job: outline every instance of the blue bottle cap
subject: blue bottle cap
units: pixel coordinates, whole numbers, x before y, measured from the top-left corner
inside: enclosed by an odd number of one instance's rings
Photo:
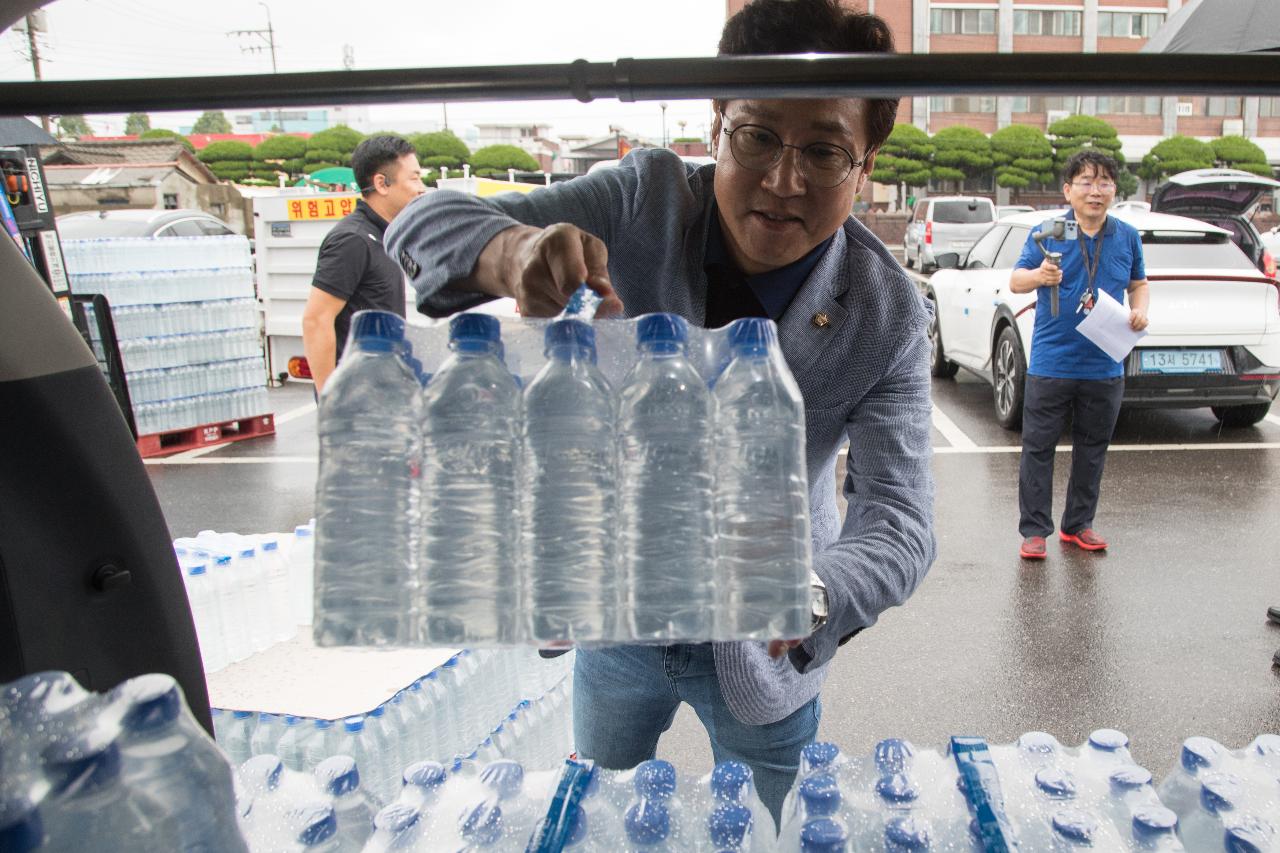
[[[641,316],[637,323],[637,342],[639,348],[660,352],[675,352],[683,349],[688,336],[687,323],[682,317],[675,314],[661,313]]]
[[[885,824],[884,837],[886,853],[911,853],[911,851],[926,851],[930,849],[931,837],[929,826],[926,821],[906,816],[890,818]]]
[[[152,731],[166,727],[177,719],[182,707],[182,698],[176,682],[171,676],[163,674],[149,674],[134,678],[122,685],[122,698],[129,704],[121,723],[127,730],[137,733]]]
[[[411,804],[399,801],[388,805],[379,810],[373,819],[374,829],[395,835],[399,835],[412,827],[418,822],[421,813],[417,807]]]
[[[596,341],[594,328],[589,324],[575,319],[565,319],[550,323],[546,328],[544,334],[544,355],[550,358],[558,348],[569,347],[586,350],[594,362],[596,351]]]
[[[1213,739],[1199,736],[1194,736],[1184,740],[1181,752],[1181,763],[1184,770],[1193,775],[1202,769],[1211,767],[1223,752],[1223,747]]]
[[[806,822],[801,830],[801,853],[845,853],[848,837],[845,828],[835,820],[823,817]]]
[[[906,773],[893,773],[882,776],[876,784],[876,789],[881,798],[892,803],[901,803],[914,801],[919,795],[919,788]]]
[[[306,718],[294,715],[284,715],[282,718],[282,724],[287,727],[291,727],[296,726],[304,722]]]
[[[818,773],[805,778],[800,784],[799,793],[806,816],[825,816],[834,814],[839,808],[842,800],[840,788],[834,776],[826,773]]]
[[[625,814],[624,825],[627,836],[634,843],[640,845],[652,845],[660,843],[666,839],[670,832],[670,814],[665,804],[659,800],[648,799],[631,806]]]
[[[0,799],[0,849],[9,853],[28,853],[39,848],[44,843],[44,829],[39,810],[27,797],[14,795]]]
[[[314,534],[312,528],[308,525],[297,525],[294,531],[295,537],[310,537]]]
[[[215,565],[220,566],[229,566],[232,560],[231,556],[227,555],[219,555],[214,558]]]
[[[708,819],[708,836],[714,846],[737,849],[742,847],[752,824],[752,814],[748,808],[738,803],[722,803],[714,808]]]
[[[273,791],[278,788],[282,778],[283,764],[279,757],[271,754],[261,754],[252,757],[242,764],[238,772],[246,787],[259,791]]]
[[[251,559],[255,557],[256,549],[252,547],[244,548],[239,550],[238,555],[243,559]]]
[[[384,716],[385,712],[385,705],[380,705],[368,713],[367,716],[375,718],[380,718]]]
[[[279,718],[279,715],[271,712],[259,712],[259,724],[270,724]]]
[[[676,791],[676,770],[669,762],[659,759],[653,759],[644,762],[637,766],[634,779],[634,786],[636,793],[642,797],[648,797],[664,799],[671,796]]]
[[[734,355],[759,356],[766,355],[775,338],[773,325],[768,319],[751,317],[735,320],[729,327],[727,335],[729,348]]]
[[[343,727],[346,732],[353,733],[363,732],[365,725],[365,718],[361,715],[348,717],[343,719]]]
[[[1272,734],[1264,734],[1257,737],[1252,745],[1255,753],[1261,756],[1280,757],[1280,735]]]
[[[1059,750],[1060,744],[1053,735],[1042,732],[1027,732],[1018,738],[1017,745],[1022,751],[1038,754],[1053,754]]]
[[[827,767],[840,755],[839,747],[830,742],[815,742],[807,745],[801,750],[801,765],[803,774],[809,772]]]
[[[571,847],[577,844],[586,837],[589,827],[588,815],[580,805],[574,805],[569,820],[569,833],[565,840],[565,847]]]
[[[469,312],[455,316],[450,322],[450,343],[460,345],[471,344],[480,345],[476,347],[460,346],[460,348],[485,350],[490,349],[492,344],[500,343],[501,333],[498,318],[487,314]]]
[[[880,772],[884,774],[904,772],[909,766],[914,755],[914,749],[908,741],[898,738],[888,738],[877,743],[874,752],[875,763]]]
[[[325,729],[333,727],[333,721],[326,719],[316,719],[314,722],[314,727],[318,729]]]
[[[1276,829],[1267,821],[1252,815],[1244,815],[1227,826],[1224,837],[1225,853],[1266,853],[1272,850],[1276,833]]]
[[[470,842],[481,845],[490,845],[502,835],[502,807],[492,800],[485,800],[463,811],[459,821],[459,829],[462,836]]]
[[[1236,810],[1245,797],[1245,787],[1243,781],[1237,776],[1227,773],[1214,773],[1203,776],[1200,797],[1201,804],[1206,810],[1215,815]]]
[[[483,783],[497,793],[500,799],[509,799],[518,795],[523,785],[524,777],[524,769],[518,761],[505,759],[492,762],[483,768],[480,774],[480,778]]]
[[[402,774],[403,785],[410,785],[427,790],[433,790],[441,786],[446,781],[447,775],[443,765],[433,761],[420,761],[406,767]]]
[[[405,320],[394,313],[375,310],[367,310],[354,313],[351,324],[351,338],[360,345],[372,344],[374,348],[390,351],[399,343],[404,341]]]
[[[356,762],[352,757],[344,755],[335,755],[320,762],[316,767],[314,773],[316,782],[321,791],[332,797],[342,796],[360,788],[360,775]]]
[[[1078,809],[1062,809],[1053,815],[1052,824],[1055,831],[1061,836],[1070,841],[1085,844],[1090,844],[1098,828],[1097,820],[1085,812]]]
[[[1116,770],[1109,775],[1110,782],[1113,789],[1118,790],[1129,790],[1143,787],[1152,783],[1153,777],[1149,770],[1137,765],[1130,765]]]
[[[1089,745],[1096,749],[1111,752],[1128,747],[1129,739],[1124,733],[1114,729],[1099,729],[1092,732],[1089,737]]]
[[[207,564],[203,563],[198,563],[188,567],[187,571],[189,575],[194,576],[203,575],[207,573]]]
[[[1035,781],[1038,788],[1049,797],[1060,799],[1067,799],[1075,797],[1077,792],[1076,781],[1071,773],[1063,769],[1055,767],[1047,767],[1039,770],[1035,775]]]
[[[1139,807],[1133,812],[1132,819],[1133,832],[1136,837],[1147,839],[1163,835],[1173,835],[1178,824],[1178,818],[1176,813],[1169,809],[1158,805],[1148,805]]]
[[[725,761],[716,765],[711,775],[710,786],[713,796],[718,799],[734,801],[740,801],[745,793],[749,792],[753,781],[753,772],[747,764],[737,761]]]
[[[42,753],[46,775],[52,786],[54,793],[73,796],[94,791],[119,779],[121,764],[119,747],[113,734],[103,728],[96,728],[68,741],[60,741],[49,745]]]
[[[290,809],[290,819],[293,825],[301,827],[296,840],[305,847],[319,846],[330,839],[337,831],[337,823],[335,810],[329,804],[317,801]]]

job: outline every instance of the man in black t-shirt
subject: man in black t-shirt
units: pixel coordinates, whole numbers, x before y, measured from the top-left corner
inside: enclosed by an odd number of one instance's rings
[[[352,213],[341,220],[326,236],[321,245],[312,287],[302,319],[304,351],[319,394],[341,357],[353,314],[360,310],[377,309],[405,315],[405,278],[400,266],[385,253],[382,237],[390,221],[412,200],[426,191],[414,147],[401,137],[387,135],[371,137],[361,142],[352,154],[351,165],[363,196]]]

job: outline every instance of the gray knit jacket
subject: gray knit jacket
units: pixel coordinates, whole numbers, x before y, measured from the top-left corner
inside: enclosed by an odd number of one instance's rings
[[[830,618],[789,657],[771,660],[760,642],[716,643],[714,650],[719,685],[731,711],[743,724],[759,725],[783,719],[818,694],[839,643],[874,623],[883,610],[906,602],[935,559],[928,326],[932,310],[888,251],[860,222],[848,218],[778,323],[780,346],[805,400],[814,568],[828,588]],[[469,276],[482,249],[495,234],[519,222],[540,227],[566,221],[600,238],[607,245],[610,279],[629,316],[668,311],[704,325],[707,284],[703,261],[712,208],[714,165],[693,168],[667,150],[636,150],[615,167],[525,195],[512,193],[484,199],[442,190],[419,198],[394,219],[386,235],[387,252],[401,263],[416,290],[419,311],[442,317],[483,303],[489,297],[452,290],[447,284]],[[840,521],[834,481],[837,457],[847,438],[849,449],[842,488],[849,507]],[[817,314],[826,314],[827,324],[814,323]]]

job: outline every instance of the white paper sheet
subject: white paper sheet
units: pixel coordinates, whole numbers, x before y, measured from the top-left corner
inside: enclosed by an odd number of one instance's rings
[[[1078,331],[1109,355],[1115,361],[1122,362],[1138,341],[1148,333],[1144,330],[1135,332],[1129,325],[1129,309],[1102,290],[1096,290],[1094,309],[1077,326]]]

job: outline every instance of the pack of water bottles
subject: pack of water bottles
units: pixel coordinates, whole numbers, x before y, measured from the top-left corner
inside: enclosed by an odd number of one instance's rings
[[[144,675],[125,682],[106,694],[90,694],[65,672],[43,672],[26,676],[0,688],[0,849],[6,853],[92,851],[96,853],[167,853],[198,850],[240,853],[247,850],[237,825],[230,763],[188,711],[179,687],[168,675]]]
[[[410,763],[429,759],[448,763],[460,758],[479,762],[512,757],[531,767],[552,767],[572,752],[571,682],[572,656],[540,661],[534,652],[522,650],[462,651],[366,713],[333,719],[241,710],[213,709],[213,720],[217,741],[234,765],[264,754],[277,755],[288,769],[308,773],[334,754],[356,758],[364,778],[364,789],[380,802],[388,802],[399,789],[399,774]]]
[[[175,540],[174,547],[191,609],[205,672],[210,674],[295,635],[301,625],[311,625],[312,587],[312,525],[298,525],[292,534],[243,535],[209,530]]]
[[[521,321],[469,313],[430,327],[409,327],[391,313],[356,314],[345,359],[324,390],[319,412],[320,464],[317,492],[315,639],[318,645],[556,645],[790,638],[807,634],[811,553],[803,403],[768,320],[745,318],[717,331],[692,328],[680,317],[662,313],[625,321]]]
[[[73,291],[86,294],[101,294],[108,299],[139,434],[151,434],[267,414],[266,378],[248,239],[240,236],[201,237],[115,238],[63,241],[63,248]],[[91,341],[101,361],[106,362],[101,339]]]
[[[1244,749],[1230,750],[1211,738],[1192,737],[1185,740],[1177,760],[1160,784],[1158,790],[1161,801],[1178,815],[1181,835],[1186,850],[1229,851],[1233,853],[1249,853],[1280,850],[1280,734],[1266,734],[1258,737]]]

